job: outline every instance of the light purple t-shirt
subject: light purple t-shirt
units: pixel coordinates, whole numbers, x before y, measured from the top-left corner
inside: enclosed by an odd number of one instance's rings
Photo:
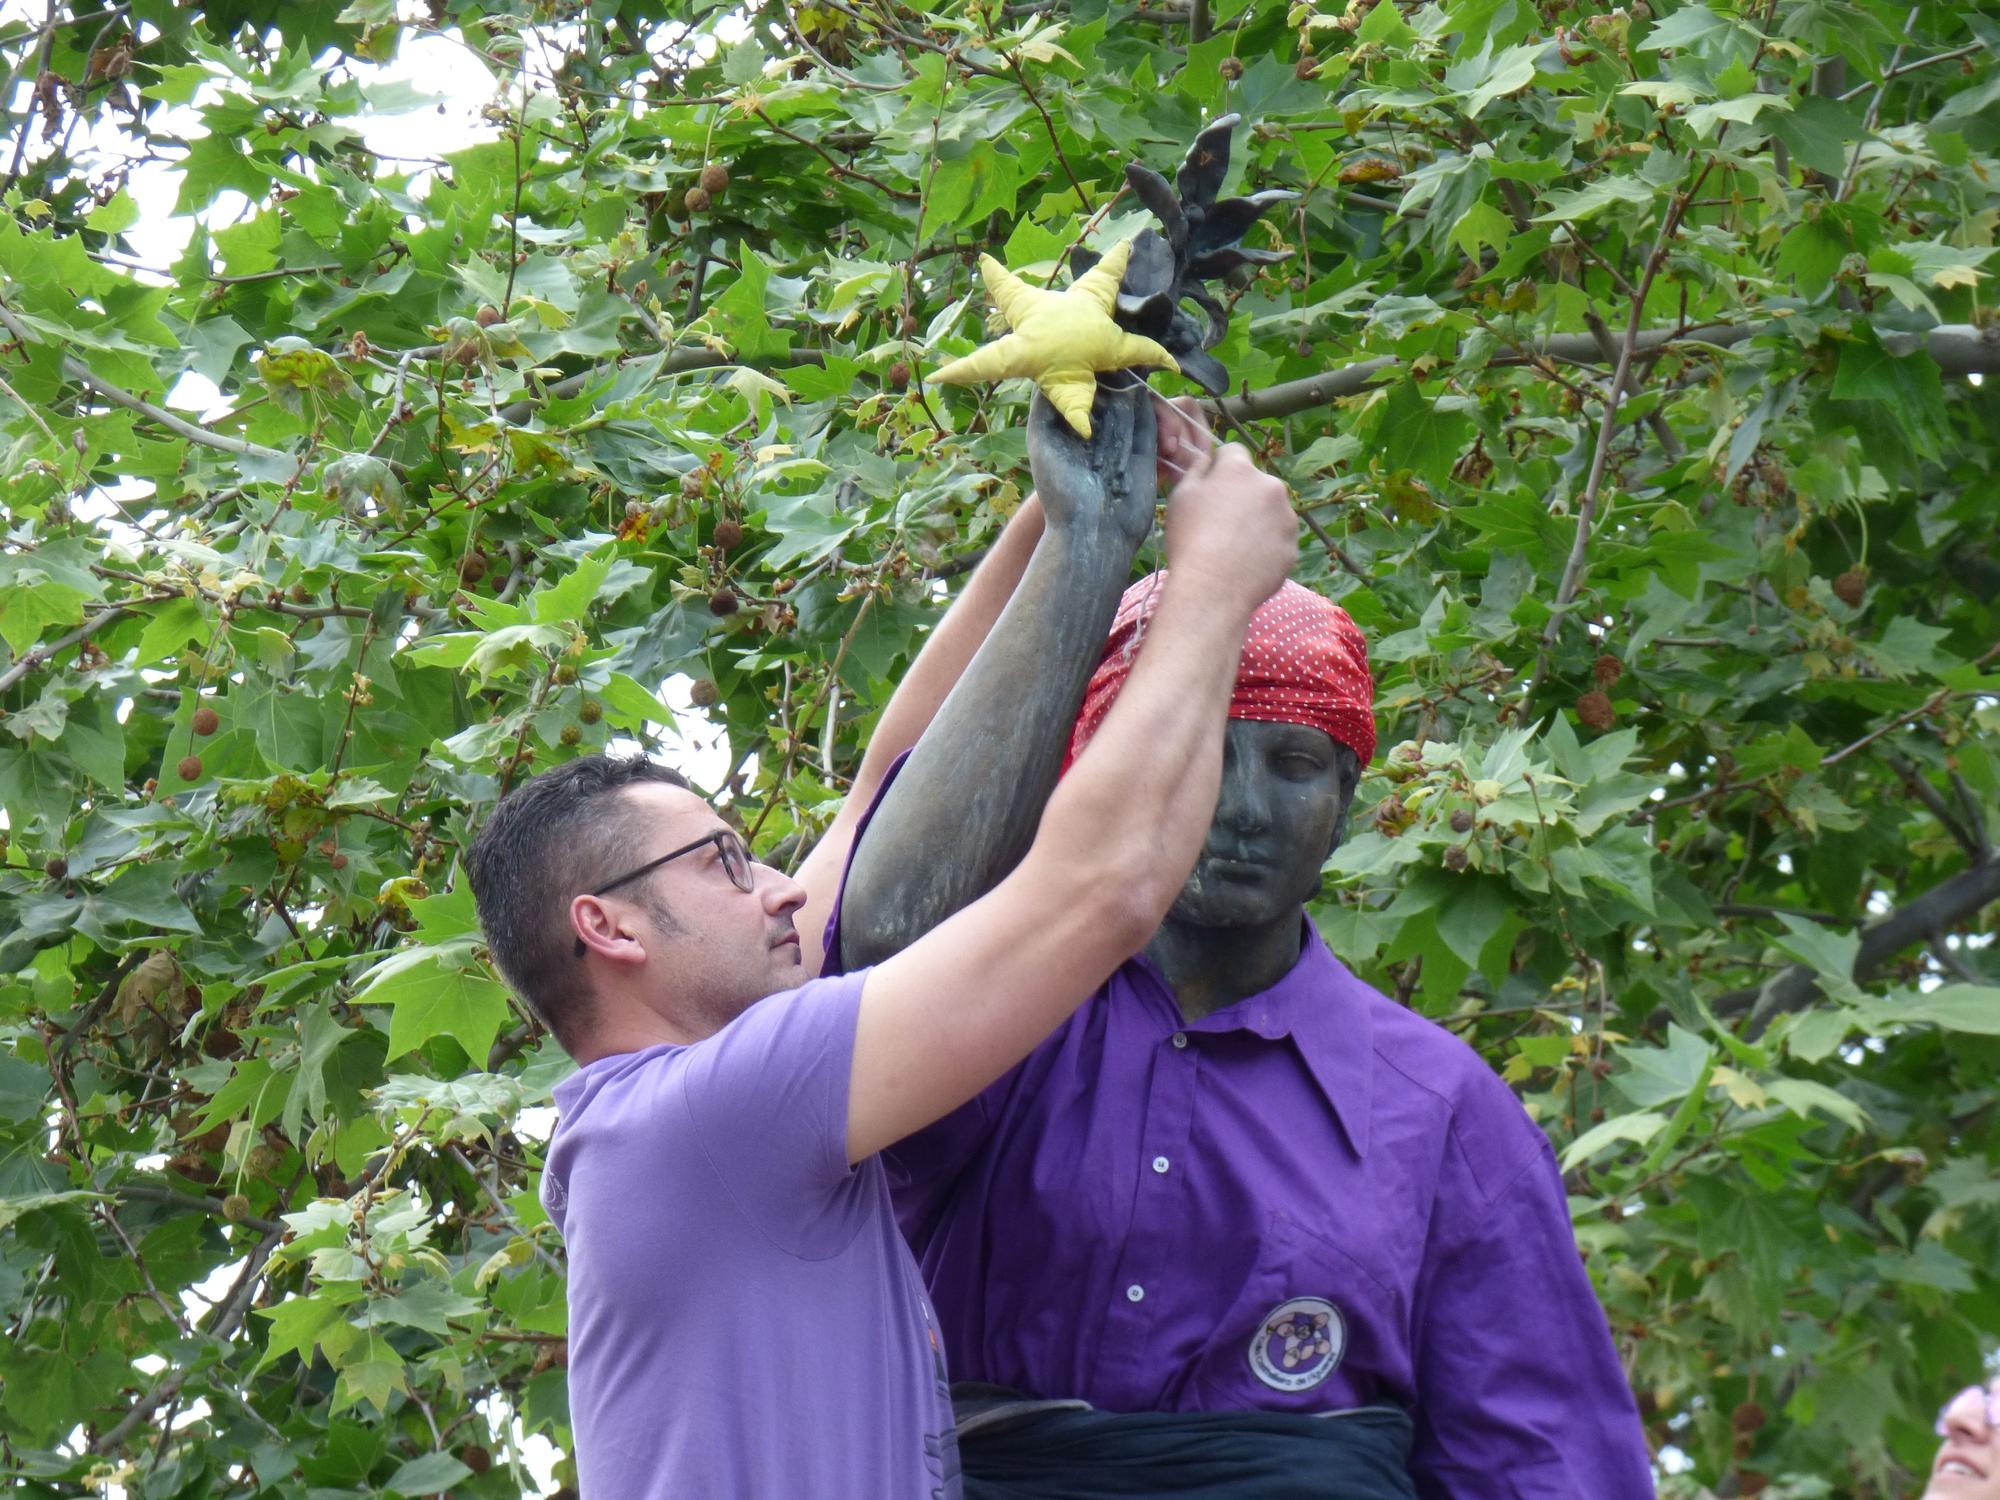
[[[943,1349],[921,1277],[898,1231],[880,1159],[846,1164],[848,1085],[864,971],[769,996],[706,1041],[608,1057],[586,1065],[555,1089],[561,1119],[547,1158],[542,1200],[566,1241],[569,1275],[569,1394],[580,1490],[601,1500],[787,1495],[868,1500],[930,1500],[959,1494]]]

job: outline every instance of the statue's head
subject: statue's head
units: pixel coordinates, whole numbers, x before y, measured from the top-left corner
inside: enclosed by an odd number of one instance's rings
[[[1362,633],[1343,609],[1296,583],[1288,582],[1252,616],[1231,704],[1218,804],[1203,851],[1167,920],[1191,926],[1228,928],[1261,925],[1296,912],[1320,887],[1322,867],[1342,839],[1361,768],[1374,753],[1373,690]],[[1157,573],[1127,589],[1085,699],[1069,751],[1072,760],[1100,725],[1138,654],[1159,590]]]

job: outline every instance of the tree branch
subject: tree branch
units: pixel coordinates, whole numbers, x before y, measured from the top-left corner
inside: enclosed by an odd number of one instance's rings
[[[218,1217],[227,1218],[222,1201],[179,1192],[169,1188],[140,1183],[125,1183],[109,1190],[119,1198],[133,1202],[145,1202]],[[247,1216],[237,1222],[262,1234],[283,1234],[287,1226],[279,1222],[255,1216]]]
[[[265,1265],[286,1228],[280,1224],[274,1232],[267,1231],[251,1252],[240,1275],[225,1300],[212,1311],[212,1325],[202,1331],[212,1338],[226,1342],[246,1316]],[[91,1453],[106,1453],[116,1448],[160,1406],[175,1397],[197,1370],[190,1364],[165,1377],[137,1401],[117,1423],[90,1443]]]
[[[0,193],[6,192],[19,180],[38,107],[41,101],[37,86],[42,75],[46,71],[57,26],[61,0],[49,0],[34,65],[14,81],[27,83],[29,91],[28,103],[20,124],[12,159],[4,181],[0,181]]]
[[[64,351],[61,356],[61,369],[64,377],[88,387],[108,402],[139,414],[190,442],[241,457],[284,463],[293,461],[293,455],[248,441],[214,433],[150,403],[106,381],[73,356]],[[0,305],[0,322],[14,338],[25,344],[43,342],[4,305]]]
[[[1384,356],[1221,400],[1214,404],[1237,419],[1247,421],[1279,418],[1332,403],[1403,367],[1399,358]],[[1883,332],[1878,335],[1893,355],[1913,352],[1920,337],[1943,375],[1956,378],[1975,373],[2000,373],[2000,326],[1983,329],[1971,324],[1940,325],[1923,335]],[[1640,334],[1635,348],[1640,355],[1685,345],[1727,348],[1777,329],[1776,321],[1652,329]],[[1605,362],[1592,334],[1557,334],[1531,344],[1523,354],[1497,356],[1489,362],[1493,367],[1532,366],[1538,358],[1556,358],[1584,364]]]
[[[1984,43],[1974,42],[1951,50],[1895,66],[1885,71],[1878,83],[1884,84],[1896,78],[1939,64],[1953,61],[1976,54],[1984,49]],[[1840,103],[1850,102],[1877,85],[1877,82],[1866,82],[1855,86],[1838,96]]]
[[[1905,948],[1932,938],[1961,923],[2000,898],[2000,861],[1988,861],[1955,874],[1863,930],[1852,974],[1857,983],[1869,979]],[[1778,1017],[1810,1006],[1822,993],[1816,973],[1801,963],[1789,967],[1761,987],[1730,992],[1718,998],[1711,1007],[1719,1018],[1751,1013],[1745,1035],[1755,1041]]]
[[[1898,754],[1888,751],[1883,758],[1909,791],[1919,800],[1975,864],[1984,862],[1988,852],[1982,839],[1976,837],[1954,814],[1943,798],[1912,762]]]
[[[4,693],[29,674],[45,665],[64,650],[79,644],[110,624],[134,612],[128,604],[120,604],[100,612],[66,635],[52,642],[31,647],[0,675],[0,693]],[[170,594],[137,602],[147,603],[159,602],[179,596]]]

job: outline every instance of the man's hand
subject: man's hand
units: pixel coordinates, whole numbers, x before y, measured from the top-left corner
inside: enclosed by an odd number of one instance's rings
[[[1180,480],[1169,497],[1166,524],[1167,565],[1173,577],[1196,576],[1204,595],[1247,617],[1279,588],[1297,562],[1299,524],[1284,483],[1256,468],[1246,448],[1234,443],[1215,448],[1212,459]]]
[[[1100,533],[1135,553],[1152,528],[1158,468],[1154,450],[1156,433],[1151,390],[1136,382],[1127,388],[1102,387],[1093,414],[1094,436],[1082,440],[1038,390],[1033,398],[1028,425],[1028,451],[1034,483],[1053,533]]]
[[[1153,403],[1156,416],[1158,481],[1161,492],[1171,491],[1181,478],[1205,466],[1215,445],[1202,405],[1195,398],[1182,397],[1169,401],[1156,396]]]

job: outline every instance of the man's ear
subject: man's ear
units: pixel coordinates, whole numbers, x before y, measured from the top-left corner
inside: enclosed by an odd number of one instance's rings
[[[573,932],[586,949],[612,962],[643,964],[648,956],[632,907],[624,903],[608,902],[597,896],[585,894],[573,898],[569,914]]]

